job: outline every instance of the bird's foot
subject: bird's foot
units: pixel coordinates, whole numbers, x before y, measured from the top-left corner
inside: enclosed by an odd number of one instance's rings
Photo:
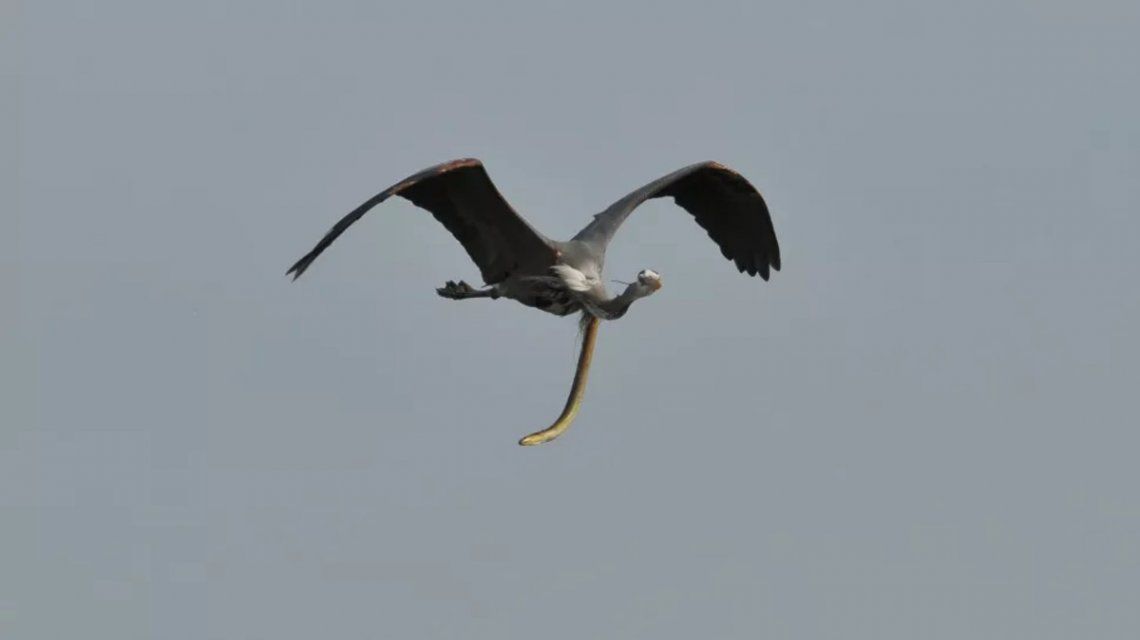
[[[464,281],[455,282],[450,280],[442,287],[437,289],[438,294],[443,297],[456,300],[472,297],[481,293]]]

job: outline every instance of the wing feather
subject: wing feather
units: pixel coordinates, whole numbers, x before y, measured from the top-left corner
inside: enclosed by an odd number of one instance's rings
[[[349,227],[371,209],[395,194],[430,212],[459,241],[480,270],[485,282],[492,284],[501,281],[514,271],[521,268],[539,271],[554,263],[555,251],[550,242],[518,215],[497,190],[480,161],[471,157],[443,163],[421,171],[377,194],[346,215],[332,227],[313,249],[294,264],[287,273],[295,279],[305,272],[316,258]]]
[[[761,194],[742,176],[728,167],[715,162],[704,162],[685,167],[651,182],[625,196],[600,213],[574,239],[605,247],[631,212],[648,199],[668,196],[690,213],[718,246],[723,256],[733,262],[739,271],[768,280],[771,270],[779,270],[781,266],[780,251],[768,208]]]

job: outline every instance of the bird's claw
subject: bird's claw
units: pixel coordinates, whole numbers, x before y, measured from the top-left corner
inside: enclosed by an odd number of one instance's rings
[[[464,281],[457,282],[448,280],[443,287],[437,289],[437,293],[443,297],[453,299],[461,299],[469,296],[476,290]]]

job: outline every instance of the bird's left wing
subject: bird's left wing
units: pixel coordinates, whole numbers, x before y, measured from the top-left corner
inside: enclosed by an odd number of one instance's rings
[[[297,279],[323,251],[350,226],[376,205],[395,195],[401,196],[429,212],[456,237],[479,268],[486,283],[491,284],[502,281],[513,271],[521,267],[539,270],[554,263],[555,251],[550,242],[518,215],[497,190],[480,161],[472,157],[443,163],[421,171],[388,188],[366,201],[335,224],[313,249],[294,264],[287,273]]]
[[[574,240],[592,243],[604,248],[631,212],[646,200],[666,196],[673,197],[676,203],[692,214],[697,222],[719,246],[723,255],[734,262],[739,270],[753,276],[758,274],[767,281],[771,270],[779,270],[781,266],[779,246],[766,204],[760,193],[740,174],[717,162],[704,162],[685,167],[651,182],[625,196],[597,215],[591,223],[575,236]]]

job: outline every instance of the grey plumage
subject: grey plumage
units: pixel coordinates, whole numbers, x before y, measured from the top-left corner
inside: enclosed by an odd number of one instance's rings
[[[532,445],[553,440],[570,425],[580,406],[600,321],[621,318],[635,301],[661,289],[661,276],[646,268],[616,297],[607,292],[602,274],[607,247],[621,225],[638,206],[650,198],[671,197],[690,214],[741,272],[766,279],[781,266],[779,247],[766,204],[758,191],[742,176],[718,162],[692,164],[642,186],[599,213],[571,240],[557,241],[546,238],[521,218],[498,192],[480,161],[471,158],[451,161],[420,171],[369,199],[337,222],[313,248],[287,271],[296,280],[331,243],[366,212],[392,196],[399,196],[430,212],[458,240],[479,269],[487,288],[477,289],[464,282],[449,281],[436,291],[443,297],[457,299],[505,297],[558,316],[582,311],[583,344],[575,379],[564,412],[551,427],[524,437],[519,444]]]
[[[704,162],[687,166],[651,182],[625,196],[597,215],[591,223],[576,235],[573,239],[605,248],[620,226],[634,209],[646,200],[661,197],[673,197],[676,203],[688,211],[720,247],[723,255],[734,262],[740,271],[753,276],[758,274],[765,280],[769,279],[770,268],[779,271],[781,263],[778,244],[766,204],[758,191],[738,173],[716,162]]]
[[[371,208],[393,196],[399,196],[430,212],[462,245],[481,272],[484,282],[494,288],[495,296],[442,288],[440,294],[455,298],[503,296],[560,316],[615,304],[604,288],[602,273],[607,246],[628,216],[645,200],[668,196],[689,212],[740,271],[768,280],[771,270],[780,270],[781,262],[779,248],[767,206],[759,192],[742,176],[717,162],[702,162],[684,167],[640,187],[594,216],[593,220],[568,242],[547,239],[515,212],[497,190],[480,161],[470,158],[451,161],[420,171],[371,198],[337,222],[315,247],[287,271],[295,279],[305,272],[320,253]],[[587,291],[571,291],[550,270],[557,264],[564,264],[585,275],[593,285]],[[614,308],[607,318],[620,317],[625,309]]]

